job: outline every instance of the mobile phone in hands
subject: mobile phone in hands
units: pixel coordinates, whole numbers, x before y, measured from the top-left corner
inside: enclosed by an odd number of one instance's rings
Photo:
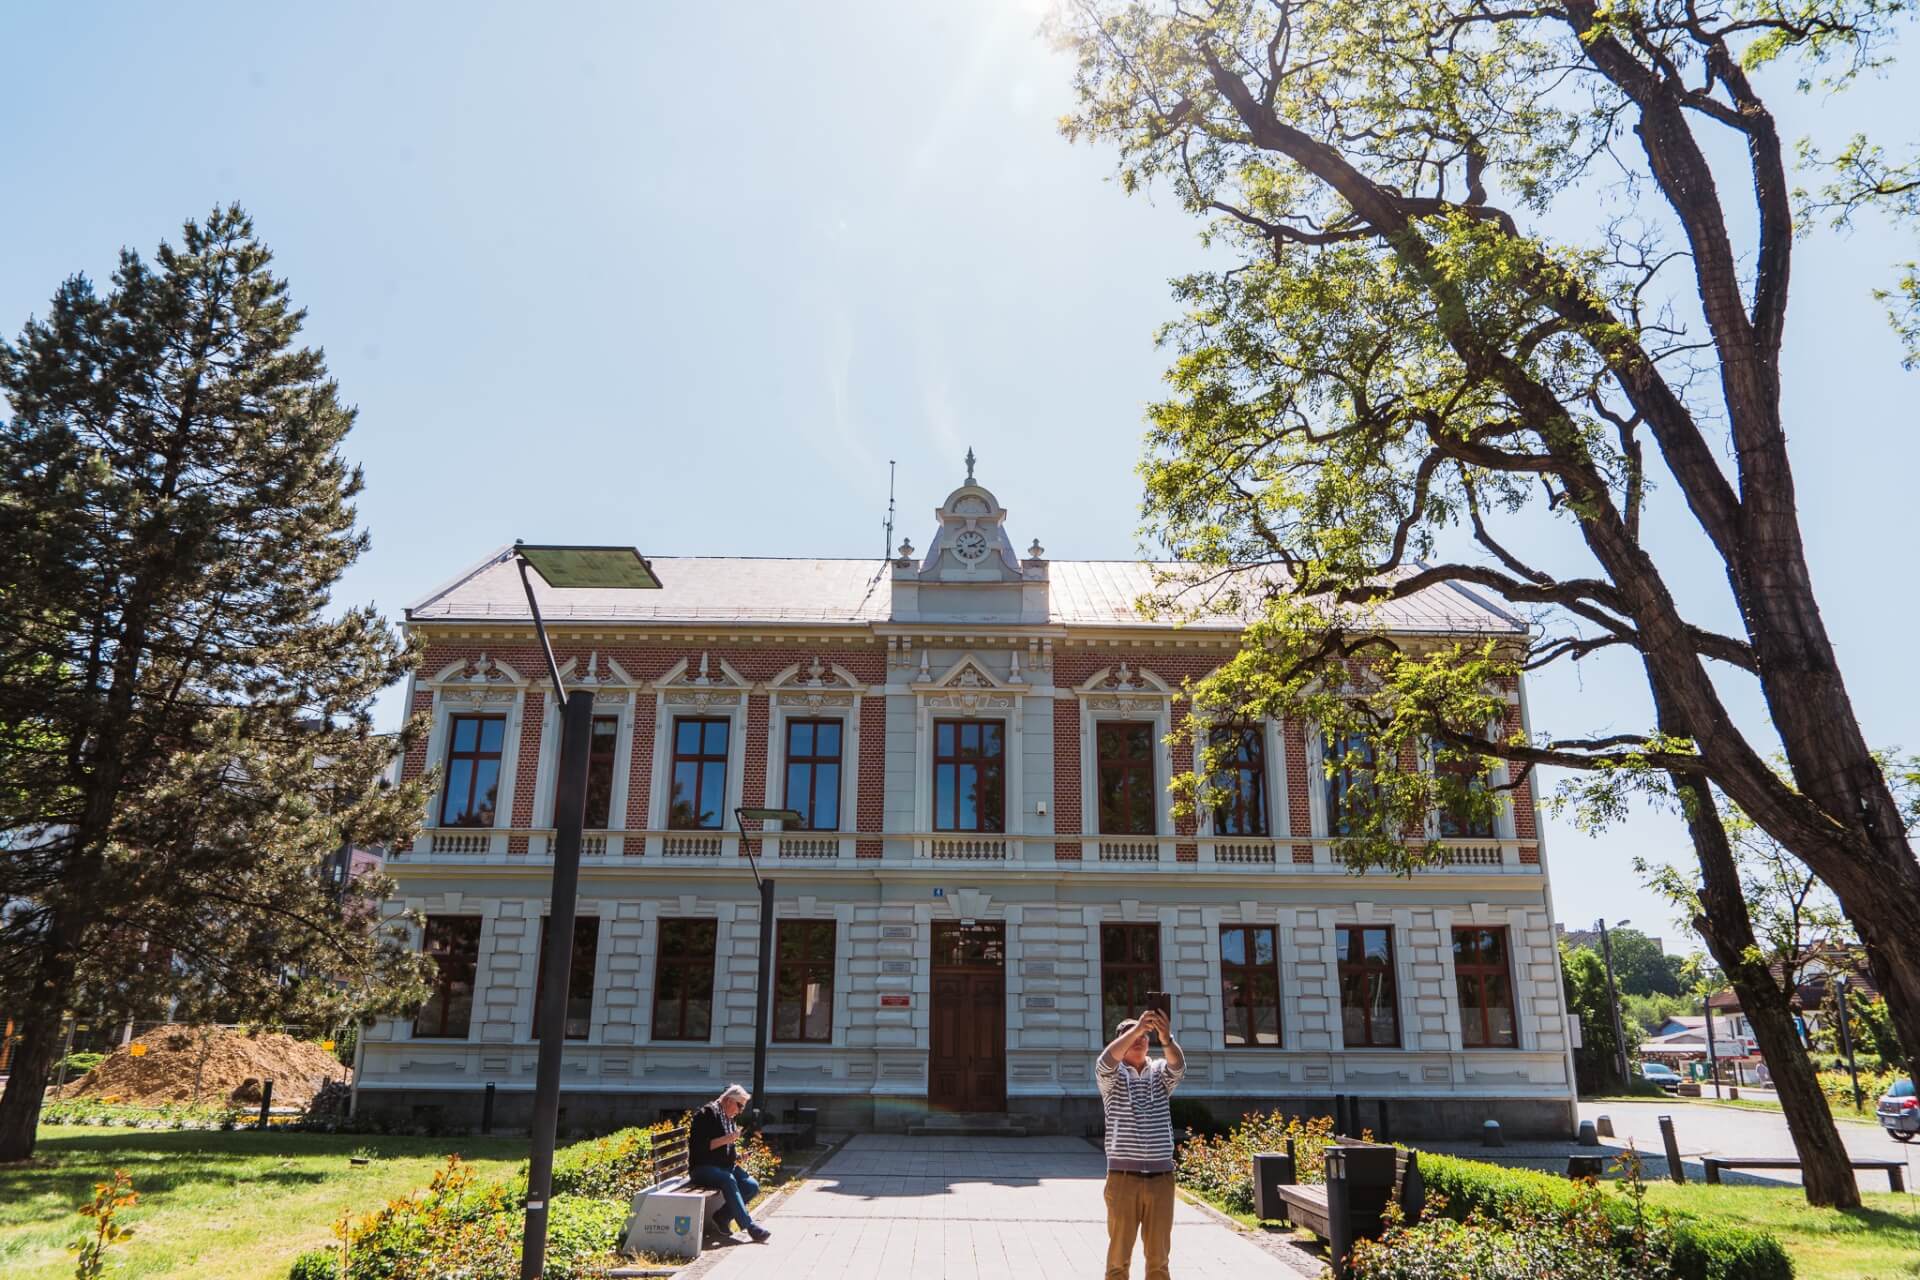
[[[1145,1009],[1159,1012],[1165,1020],[1170,1032],[1171,1026],[1171,994],[1167,992],[1149,991],[1145,994]],[[1157,1033],[1149,1032],[1150,1044],[1160,1045],[1160,1038]]]

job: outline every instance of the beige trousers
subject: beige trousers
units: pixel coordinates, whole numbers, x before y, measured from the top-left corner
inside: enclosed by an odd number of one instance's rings
[[[1147,1176],[1111,1171],[1107,1174],[1104,1193],[1109,1237],[1105,1280],[1128,1280],[1135,1235],[1143,1237],[1146,1260],[1146,1280],[1168,1280],[1171,1230],[1176,1200],[1174,1175]]]

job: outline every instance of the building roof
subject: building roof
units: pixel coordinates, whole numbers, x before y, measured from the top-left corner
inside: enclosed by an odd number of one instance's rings
[[[889,621],[892,604],[891,562],[879,559],[657,557],[650,561],[663,586],[657,591],[554,589],[533,577],[542,614],[550,621],[777,623],[864,625]],[[1156,575],[1181,568],[1164,562],[1046,561],[1050,591],[1049,622],[1071,626],[1168,626],[1170,621],[1144,617],[1135,603],[1156,588]],[[530,621],[518,571],[507,546],[410,607],[406,616],[413,622]],[[1524,622],[1468,590],[1443,583],[1381,607],[1381,624],[1392,632],[1438,634],[1512,634],[1525,630]],[[1188,624],[1205,629],[1233,630],[1252,619],[1250,612],[1238,618],[1224,617]]]

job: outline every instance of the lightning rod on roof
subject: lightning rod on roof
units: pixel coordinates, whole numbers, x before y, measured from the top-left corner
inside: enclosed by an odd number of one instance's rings
[[[889,460],[889,496],[887,516],[884,522],[884,536],[883,559],[890,559],[893,555],[893,534],[895,519],[895,485],[894,480],[897,464],[896,460]]]

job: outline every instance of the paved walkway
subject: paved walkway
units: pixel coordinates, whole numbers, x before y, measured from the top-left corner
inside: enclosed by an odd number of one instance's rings
[[[866,1280],[993,1280],[1004,1277],[1080,1277],[1100,1274],[1106,1247],[1102,1154],[1076,1138],[948,1138],[863,1135],[854,1138],[776,1207],[765,1223],[775,1234],[767,1246],[740,1245],[709,1252],[693,1272],[702,1280],[799,1280],[814,1276]],[[1182,1200],[1176,1209],[1170,1268],[1178,1280],[1293,1280],[1302,1274],[1253,1241]],[[1132,1275],[1144,1276],[1144,1260],[1136,1248]]]

